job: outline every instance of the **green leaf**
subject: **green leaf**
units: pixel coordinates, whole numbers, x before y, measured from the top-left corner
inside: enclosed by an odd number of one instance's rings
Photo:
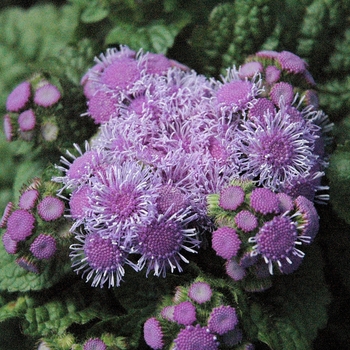
[[[81,17],[82,22],[87,23],[92,23],[100,21],[104,19],[108,16],[109,12],[108,8],[104,7],[101,1],[90,1],[87,5],[87,6],[83,11]]]
[[[350,207],[348,198],[350,198],[350,139],[343,145],[338,145],[336,151],[331,155],[329,168],[327,174],[330,184],[330,201],[332,205],[334,211],[344,220],[350,225]]]
[[[137,51],[141,48],[145,51],[150,51],[165,54],[169,48],[173,45],[176,36],[182,28],[186,25],[187,21],[184,20],[179,23],[175,23],[167,24],[162,21],[155,21],[143,27],[136,27],[132,24],[128,23],[121,23],[110,31],[107,36],[105,41],[107,45],[110,44],[124,44]]]
[[[54,259],[50,262],[40,274],[29,272],[18,266],[15,261],[16,257],[7,253],[4,248],[3,244],[0,244],[0,269],[1,273],[0,284],[0,290],[12,292],[19,291],[23,292],[33,290],[39,290],[48,288],[55,284],[67,274],[72,273],[70,265],[68,261],[68,252],[61,252],[58,264],[58,260]]]

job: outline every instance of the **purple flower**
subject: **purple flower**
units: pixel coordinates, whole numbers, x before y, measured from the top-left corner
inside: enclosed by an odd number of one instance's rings
[[[13,127],[10,115],[8,114],[7,113],[4,117],[3,122],[3,127],[5,136],[7,141],[10,142],[11,142],[14,135],[13,134]]]
[[[252,231],[257,228],[258,224],[258,220],[254,214],[247,210],[243,210],[241,211],[235,215],[234,220],[234,221],[238,228],[245,232],[249,232]]]
[[[39,216],[45,221],[52,221],[56,220],[62,216],[64,212],[65,206],[63,201],[56,197],[51,196],[47,196],[38,204],[37,208]]]
[[[147,320],[144,325],[144,338],[147,345],[156,350],[158,349],[162,349],[164,345],[163,336],[163,334],[160,322],[154,317],[152,317]]]
[[[249,118],[256,118],[261,121],[265,120],[264,119],[264,115],[266,114],[270,114],[275,115],[275,107],[273,103],[269,99],[265,98],[258,98],[254,104],[249,110]]]
[[[141,165],[135,162],[128,161],[121,164],[111,165],[104,170],[99,171],[90,179],[89,208],[92,216],[86,219],[85,227],[92,231],[98,230],[102,235],[111,237],[117,240],[124,238],[130,239],[135,225],[143,225],[147,226],[155,217],[156,209],[157,189],[160,183],[160,179],[157,175],[150,167]]]
[[[170,267],[172,273],[176,267],[180,273],[182,269],[179,263],[181,259],[186,263],[190,262],[181,254],[181,250],[185,250],[191,253],[197,253],[194,249],[198,247],[200,243],[196,238],[197,233],[194,228],[185,227],[196,218],[196,215],[188,216],[188,210],[181,213],[175,214],[170,217],[161,214],[146,226],[140,226],[137,231],[138,251],[142,255],[138,262],[139,269],[142,269],[147,263],[147,269],[146,276],[152,270],[154,270],[154,275],[158,276],[161,275],[165,276],[168,267]]]
[[[314,154],[314,145],[317,137],[312,133],[315,125],[311,123],[291,122],[289,114],[282,108],[275,116],[269,113],[265,114],[263,120],[254,119],[254,122],[248,120],[243,122],[237,132],[236,144],[237,154],[240,158],[242,176],[249,179],[257,179],[258,184],[273,190],[279,189],[280,186],[288,183],[299,174],[303,175],[307,173],[317,161],[318,156]]]
[[[30,250],[34,256],[38,259],[49,259],[55,254],[56,250],[56,242],[55,238],[49,235],[45,234],[40,234],[33,242],[30,246]]]
[[[9,94],[7,98],[6,105],[6,109],[9,111],[13,112],[17,112],[24,108],[28,102],[31,95],[31,85],[29,82],[25,81],[21,83]]]
[[[300,57],[288,51],[282,51],[277,55],[277,59],[283,69],[291,73],[295,74],[299,74],[304,73],[306,69],[306,65],[305,61],[300,58]]]
[[[249,243],[255,243],[253,250],[252,255],[260,254],[268,265],[270,274],[273,274],[273,262],[277,262],[280,267],[282,259],[288,259],[289,254],[293,254],[302,258],[305,254],[303,252],[296,248],[296,245],[301,244],[301,241],[307,241],[307,237],[299,238],[296,224],[288,216],[275,216],[272,220],[265,223],[260,229],[256,236],[249,239]]]
[[[281,73],[281,72],[277,67],[273,66],[267,66],[265,70],[265,81],[269,84],[271,85],[275,83],[280,79]]]
[[[0,228],[5,228],[7,224],[8,219],[14,207],[14,204],[12,202],[8,202],[4,210],[4,212],[1,218],[0,223]]]
[[[234,259],[231,259],[226,262],[225,267],[227,275],[233,279],[234,281],[238,281],[243,279],[245,277],[246,273],[244,268],[237,263]]]
[[[88,115],[93,118],[96,124],[101,124],[106,122],[112,118],[118,116],[118,112],[119,110],[117,106],[117,102],[113,94],[107,91],[100,89],[94,93],[91,97],[88,102]]]
[[[285,105],[291,105],[293,101],[294,97],[293,87],[291,84],[284,82],[281,82],[277,83],[271,88],[270,95],[272,101],[276,106],[280,106],[281,100],[282,98]]]
[[[25,257],[21,257],[21,258],[16,259],[16,262],[19,266],[27,271],[37,274],[40,272],[36,264]]]
[[[233,328],[235,329],[229,331],[225,333],[222,337],[223,344],[224,344],[229,347],[232,347],[236,345],[242,341],[243,335],[242,330],[237,327]]]
[[[314,239],[319,229],[319,216],[314,205],[312,201],[303,196],[298,196],[294,201],[297,212],[296,212],[295,216],[298,223],[298,229],[301,230],[301,236],[307,238],[306,243],[311,243]]]
[[[35,219],[31,213],[27,211],[22,209],[18,209],[13,212],[9,217],[7,223],[7,231],[11,239],[18,242],[24,240],[31,235],[34,229]]]
[[[278,214],[280,209],[279,207],[279,203],[277,195],[267,188],[255,188],[252,192],[250,198],[250,205],[256,212],[264,214],[264,215],[273,213]]]
[[[16,254],[18,250],[18,242],[12,239],[8,233],[7,231],[3,234],[2,239],[2,241],[5,249],[8,254]]]
[[[185,301],[175,305],[174,312],[173,316],[175,321],[179,324],[188,326],[192,324],[196,321],[196,309],[194,305],[189,301]]]
[[[47,83],[36,90],[34,97],[34,102],[38,105],[44,107],[50,107],[58,102],[61,97],[61,93],[57,87],[49,83]]]
[[[219,206],[224,209],[227,210],[235,210],[244,202],[245,194],[243,189],[239,186],[235,186],[231,185],[221,190],[219,197]]]
[[[188,326],[180,331],[174,341],[176,345],[175,350],[188,350],[192,349],[211,350],[217,350],[219,345],[216,336],[211,333],[208,328],[202,327],[198,324],[195,326]]]
[[[212,333],[216,333],[222,335],[227,332],[234,329],[238,323],[238,319],[235,308],[228,306],[221,305],[221,306],[215,308],[211,311],[208,322],[208,327]]]
[[[212,233],[212,246],[216,253],[218,255],[225,259],[230,259],[234,256],[236,256],[238,252],[241,245],[241,241],[238,235],[234,229],[229,227],[221,227]]]
[[[167,184],[169,185],[164,185],[159,188],[157,200],[156,200],[158,212],[162,214],[168,213],[170,216],[181,210],[183,210],[189,205],[189,201],[184,193],[177,187]]]
[[[241,79],[247,78],[251,78],[258,73],[261,73],[263,70],[263,65],[259,62],[251,61],[253,62],[248,62],[242,65],[240,69],[238,74]]]
[[[86,211],[90,208],[89,202],[89,198],[91,195],[91,189],[88,185],[84,185],[73,191],[69,200],[70,212],[71,217],[75,220],[79,222],[78,225],[82,224],[83,219],[89,215]]]
[[[174,313],[175,305],[171,305],[163,308],[161,312],[161,316],[165,319],[169,321],[175,321],[174,318]]]
[[[147,75],[148,74],[156,74],[161,75],[165,73],[168,69],[172,67],[172,62],[166,57],[162,54],[159,54],[148,52],[142,56],[140,60],[141,67],[145,67]]]
[[[29,210],[33,208],[34,208],[35,205],[38,198],[39,198],[39,194],[38,190],[34,189],[29,189],[22,193],[19,199],[19,207],[22,209]]]
[[[199,281],[200,282],[195,282],[191,284],[189,288],[188,295],[192,300],[199,304],[202,304],[208,302],[211,298],[212,294],[212,290],[209,284],[208,283]]]
[[[278,199],[279,203],[279,212],[283,214],[283,213],[288,212],[294,209],[294,205],[292,197],[285,193],[277,193],[276,195]]]
[[[92,338],[87,341],[86,341],[84,345],[83,350],[106,350],[107,348],[106,344],[100,339],[98,338]]]
[[[116,242],[109,238],[103,238],[97,233],[92,233],[87,235],[76,235],[76,237],[81,243],[71,245],[71,251],[70,256],[73,262],[72,266],[77,273],[82,270],[82,278],[86,277],[86,282],[92,279],[91,285],[94,287],[99,286],[102,288],[105,283],[108,283],[108,287],[119,286],[125,271],[123,267],[125,263],[129,263],[126,257],[127,255],[125,251],[120,248]],[[133,267],[132,263],[129,264]]]
[[[18,119],[18,123],[21,131],[28,131],[33,130],[36,124],[36,117],[32,109],[28,109],[30,110],[23,111],[19,116]]]

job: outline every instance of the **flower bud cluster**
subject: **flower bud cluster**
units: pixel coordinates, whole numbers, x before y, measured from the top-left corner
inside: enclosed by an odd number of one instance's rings
[[[53,83],[42,74],[35,74],[29,79],[19,84],[7,97],[6,108],[8,112],[4,117],[4,129],[6,138],[9,142],[18,139],[22,139],[26,141],[32,141],[48,143],[55,141],[57,139],[59,131],[59,122],[55,114],[56,109],[62,96],[61,88],[55,83]]]
[[[38,178],[34,178],[31,183],[22,187],[17,205],[9,201],[6,207],[0,225],[5,231],[2,236],[2,242],[7,253],[16,256],[16,261],[19,266],[31,272],[40,273],[40,267],[55,256],[61,239],[59,235],[65,220],[63,216],[65,209],[65,205],[63,201],[56,196],[57,188],[57,184],[50,181],[45,182]]]
[[[298,248],[303,244],[309,245],[314,239],[319,229],[319,218],[313,202],[301,195],[294,199],[286,193],[276,193],[266,188],[254,186],[254,182],[234,180],[217,194],[208,195],[208,214],[213,217],[217,227],[212,233],[212,247],[218,256],[226,260],[225,266],[227,275],[236,281],[242,281],[243,286],[249,290],[262,290],[270,286],[270,276],[275,272],[282,274],[289,274],[298,269],[303,260],[304,252]]]
[[[144,338],[147,344],[153,349],[167,349],[171,343],[175,349],[191,349],[195,346],[202,349],[211,350],[219,349],[219,346],[232,347],[241,342],[243,338],[242,332],[238,325],[238,310],[234,307],[226,304],[224,295],[211,287],[209,283],[201,279],[197,279],[188,286],[178,286],[172,299],[164,302],[158,315],[147,320],[144,325]]]

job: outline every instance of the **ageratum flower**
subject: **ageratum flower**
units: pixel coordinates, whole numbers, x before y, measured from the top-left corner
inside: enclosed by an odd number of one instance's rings
[[[82,277],[88,282],[92,279],[91,285],[94,287],[99,286],[102,288],[105,283],[108,283],[108,287],[119,286],[125,272],[124,265],[128,264],[133,267],[135,266],[127,259],[128,253],[119,246],[116,241],[115,241],[110,238],[103,238],[97,232],[84,235],[86,234],[76,234],[76,239],[82,243],[72,244],[70,256],[72,260],[72,266],[77,273],[82,272]]]
[[[188,295],[192,300],[199,304],[202,304],[209,301],[211,298],[212,294],[212,290],[209,284],[208,283],[199,281],[200,282],[195,282],[191,284],[189,288]]]
[[[144,339],[148,346],[155,350],[162,349],[164,345],[162,328],[160,322],[154,317],[150,317],[145,323],[143,328],[144,332]]]
[[[198,324],[195,326],[188,326],[180,331],[175,340],[175,346],[174,350],[182,350],[195,349],[195,348],[203,350],[217,350],[219,345],[216,336],[211,333],[208,328],[202,327]]]
[[[154,275],[165,277],[168,268],[173,272],[176,268],[179,272],[183,271],[179,261],[189,262],[187,258],[181,253],[182,249],[191,253],[196,253],[195,248],[199,247],[200,242],[196,237],[198,232],[193,228],[188,228],[188,224],[198,217],[194,214],[189,216],[189,210],[185,210],[170,216],[166,212],[165,216],[161,214],[146,226],[140,226],[137,230],[137,238],[138,244],[136,248],[138,253],[142,255],[138,262],[138,266],[140,270],[147,264],[147,269],[146,276],[150,271],[154,270]]]
[[[215,308],[211,311],[208,322],[208,327],[212,333],[216,333],[221,335],[231,330],[233,330],[238,323],[238,319],[235,308],[228,306],[221,305],[221,306]]]
[[[215,251],[217,255],[227,260],[237,255],[238,252],[241,245],[241,241],[235,229],[228,227],[220,227],[212,233],[212,246]]]
[[[50,235],[46,234],[39,234],[41,235],[37,236],[30,246],[30,251],[32,252],[33,256],[37,258],[38,259],[49,259],[55,254],[56,250],[56,239]]]
[[[235,141],[237,149],[237,154],[240,159],[241,174],[245,178],[253,180],[257,179],[257,183],[273,190],[278,190],[282,185],[290,183],[297,176],[307,174],[317,161],[318,156],[314,152],[315,141],[318,137],[312,132],[315,126],[310,122],[291,122],[289,113],[283,108],[274,115],[270,113],[265,114],[263,120],[259,119],[249,120],[243,121],[237,131],[237,137]]]
[[[179,324],[183,325],[188,326],[192,324],[196,321],[197,317],[196,316],[196,309],[194,305],[189,301],[185,301],[175,305],[174,310],[173,317],[175,321]]]
[[[30,82],[25,81],[21,83],[11,92],[7,98],[6,105],[6,109],[11,112],[17,112],[24,108],[29,101],[31,94],[31,86]]]
[[[88,340],[87,340],[84,345],[83,350],[106,350],[107,348],[106,344],[100,339],[98,338],[92,338]]]

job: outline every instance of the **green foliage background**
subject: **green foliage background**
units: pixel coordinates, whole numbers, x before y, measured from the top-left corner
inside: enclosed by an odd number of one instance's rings
[[[310,70],[318,85],[321,107],[335,124],[334,141],[330,148],[330,166],[327,175],[331,196],[330,205],[318,208],[321,219],[321,230],[314,248],[308,253],[305,266],[293,277],[280,278],[266,294],[252,297],[253,302],[242,299],[241,306],[250,316],[245,319],[245,326],[251,330],[251,336],[261,349],[345,349],[350,343],[350,323],[347,316],[350,311],[350,77],[350,0],[238,0],[225,2],[212,0],[187,1],[183,0],[120,0],[16,1],[4,0],[0,5],[0,113],[4,114],[6,97],[15,85],[36,71],[46,69],[63,76],[74,86],[79,86],[80,76],[93,64],[93,58],[108,47],[124,44],[133,48],[162,53],[187,65],[201,73],[218,77],[229,66],[242,64],[247,56],[259,50],[289,50],[299,55],[309,63]],[[139,316],[138,327],[153,311],[147,307],[148,298],[141,306],[126,298],[122,291],[104,292],[91,289],[73,275],[68,268],[52,266],[40,277],[24,274],[0,248],[0,349],[33,349],[37,340],[54,332],[58,338],[71,331],[82,335],[90,324],[93,330],[113,329]],[[0,213],[9,200],[14,200],[22,183],[41,173],[44,166],[43,156],[54,160],[58,155],[32,150],[29,145],[19,141],[7,143],[1,130],[0,135]],[[153,279],[147,281],[157,296],[170,291],[180,281],[170,281],[168,286],[161,284],[155,287]],[[124,330],[136,348],[140,333],[129,334]],[[126,305],[116,305],[116,296]],[[118,315],[121,309],[130,311]],[[78,300],[73,295],[85,296]]]

